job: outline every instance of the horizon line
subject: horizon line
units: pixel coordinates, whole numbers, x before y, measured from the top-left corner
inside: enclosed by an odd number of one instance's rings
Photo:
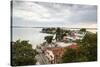
[[[11,28],[58,28],[58,27],[40,27],[36,26],[38,27],[26,26],[11,26]],[[90,28],[86,27],[88,28],[82,27],[78,28],[80,27],[75,28],[67,27],[60,27],[59,28],[63,28],[76,29],[84,28],[87,29],[98,29],[96,28],[91,28],[93,27]]]

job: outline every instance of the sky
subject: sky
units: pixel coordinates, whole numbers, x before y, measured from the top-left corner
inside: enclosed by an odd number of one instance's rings
[[[12,10],[13,8],[12,16],[13,22],[13,26],[20,26],[35,27],[62,27],[77,28],[96,28],[97,26],[97,6],[95,5],[88,5],[74,4],[60,3],[56,3],[42,2],[26,1],[18,1],[14,0],[13,2],[13,6]]]

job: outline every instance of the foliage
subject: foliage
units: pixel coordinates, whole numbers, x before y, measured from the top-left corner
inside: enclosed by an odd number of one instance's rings
[[[74,49],[69,48],[71,49],[69,49],[67,48],[62,58],[62,62],[64,63],[73,62],[78,62],[91,61],[96,61],[97,59],[97,32],[96,34],[88,32],[87,33],[85,36],[82,41],[77,42],[77,43],[79,47],[80,48],[76,50]]]
[[[59,41],[60,41],[61,37],[61,29],[59,28],[57,28],[56,33],[56,40]]]
[[[42,29],[42,33],[55,34],[56,34],[56,39],[57,41],[61,41],[63,37],[63,36],[67,35],[65,34],[70,32],[70,30],[65,30],[61,28],[57,27],[59,28],[44,28]]]
[[[47,43],[51,43],[52,41],[53,36],[46,36],[45,39],[47,42]]]
[[[86,29],[85,28],[81,28],[80,31],[82,32],[86,32]]]
[[[80,43],[81,48],[80,46],[81,51],[80,49],[81,53],[82,53],[87,57],[88,61],[96,61],[97,59],[97,32],[96,34],[88,32],[87,33],[82,41],[81,45]]]
[[[36,61],[35,62],[34,56],[35,58],[35,53],[36,53],[34,49],[32,49],[32,45],[27,42],[29,41],[22,41],[18,40],[15,42],[13,42],[12,47],[12,66],[17,66],[30,65],[34,65]]]
[[[42,33],[54,34],[56,29],[57,28],[43,28],[42,31]]]
[[[66,52],[65,53],[62,58],[63,60],[62,61],[63,63],[74,62],[76,61],[77,54],[76,49],[67,48]]]

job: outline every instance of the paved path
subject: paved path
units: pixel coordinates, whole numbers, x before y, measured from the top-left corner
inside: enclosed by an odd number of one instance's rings
[[[50,63],[47,57],[43,54],[37,54],[39,55],[35,55],[37,56],[35,57],[37,61],[41,64],[50,64]]]

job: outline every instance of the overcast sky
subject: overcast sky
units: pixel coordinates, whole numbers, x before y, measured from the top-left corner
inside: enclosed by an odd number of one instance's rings
[[[13,26],[25,26],[40,27],[60,27],[64,26],[62,27],[78,28],[82,27],[89,28],[87,27],[92,28],[96,28],[97,22],[97,6],[93,5],[87,5],[71,4],[55,3],[40,2],[24,1],[14,1],[13,4]]]

